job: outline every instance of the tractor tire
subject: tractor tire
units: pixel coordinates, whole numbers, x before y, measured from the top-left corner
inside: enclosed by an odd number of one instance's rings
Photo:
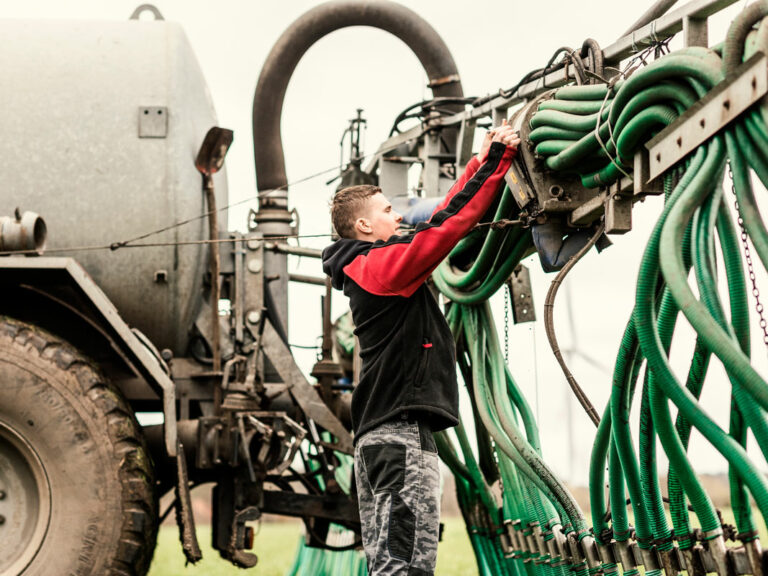
[[[98,575],[144,576],[149,568],[157,535],[157,502],[152,464],[139,425],[121,392],[108,382],[94,365],[68,343],[32,325],[0,316],[0,574],[5,576]]]

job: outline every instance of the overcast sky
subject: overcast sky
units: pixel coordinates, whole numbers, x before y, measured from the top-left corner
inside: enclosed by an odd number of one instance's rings
[[[302,59],[289,85],[282,121],[288,180],[295,181],[339,164],[339,138],[357,108],[363,108],[368,124],[364,151],[370,154],[387,135],[396,114],[408,106],[429,96],[424,71],[406,46],[389,34],[366,27],[338,31],[318,42]],[[406,4],[432,24],[454,54],[466,95],[484,95],[512,85],[529,70],[543,66],[553,51],[563,45],[576,47],[589,36],[604,46],[615,40],[651,3],[604,0],[524,2],[517,0],[452,3],[439,0],[418,0]],[[182,24],[196,53],[209,86],[221,126],[235,130],[235,141],[227,158],[230,201],[252,196],[256,190],[250,125],[253,91],[262,65],[273,43],[292,21],[318,2],[307,1],[221,0],[217,2],[172,0],[155,2],[165,18]],[[614,240],[616,245],[601,255],[592,252],[568,278],[569,294],[561,293],[555,311],[561,348],[576,351],[570,367],[601,413],[611,388],[610,374],[620,338],[632,306],[638,259],[662,202],[655,197],[635,209],[635,230]],[[539,414],[545,456],[556,471],[577,482],[585,483],[594,429],[579,407],[572,408],[573,430],[568,434],[567,387],[544,337],[542,304],[552,275],[544,275],[534,257],[526,262],[532,271],[538,323],[509,327],[511,370]],[[26,1],[2,4],[2,17],[126,20],[138,3],[119,0]],[[290,188],[290,204],[300,211],[302,235],[329,232],[327,204],[334,188],[324,185],[330,174]],[[291,286],[291,342],[312,345],[320,333],[319,287]],[[720,376],[705,387],[706,408],[724,423],[727,415],[729,385]],[[700,471],[723,471],[723,460],[694,438],[694,463]],[[690,331],[683,330],[672,351],[684,371],[694,342]],[[745,3],[741,1],[714,20],[709,33],[712,40],[722,40],[728,22]],[[245,229],[248,206],[230,213],[229,229]],[[766,374],[765,348],[757,338],[753,347],[759,369]],[[305,258],[301,264],[302,273],[321,275],[319,262]],[[304,370],[312,366],[313,352],[296,353]],[[579,351],[599,361],[606,369],[597,369],[578,357]],[[334,317],[342,313],[346,304],[340,295],[334,301]],[[565,299],[570,299],[575,331],[569,329]],[[503,318],[503,305],[500,298],[493,300],[498,322]],[[303,244],[322,248],[324,239]]]

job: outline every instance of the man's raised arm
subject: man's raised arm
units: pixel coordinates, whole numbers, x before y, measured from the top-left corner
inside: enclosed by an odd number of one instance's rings
[[[459,240],[469,232],[484,214],[503,185],[503,179],[516,153],[519,139],[505,123],[492,138],[485,160],[467,180],[446,199],[443,206],[434,212],[429,222],[419,223],[413,233],[373,243],[370,249],[356,258],[343,271],[364,289],[375,294],[409,296],[421,285],[437,266],[450,252]]]

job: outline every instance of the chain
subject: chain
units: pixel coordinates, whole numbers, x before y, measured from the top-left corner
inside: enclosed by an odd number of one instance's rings
[[[759,324],[763,332],[763,337],[764,343],[768,348],[768,324],[763,314],[764,308],[760,300],[760,293],[757,286],[755,273],[748,241],[748,235],[740,212],[740,208],[736,193],[732,170],[730,162],[728,164],[728,174],[731,180],[732,192],[735,198],[734,202],[738,218],[738,222],[741,232],[741,239],[744,247],[744,251],[748,269],[748,275],[752,285],[752,294],[756,302],[756,310],[760,318]]]
[[[509,316],[510,292],[509,283],[505,283],[504,296],[504,352],[505,364],[508,365],[509,359]]]
[[[509,283],[505,283],[504,294],[504,352],[505,366],[508,366],[509,356],[509,310],[510,300]],[[492,436],[490,437],[493,453],[493,457],[498,475],[500,492],[503,500],[505,491],[502,473],[499,464],[499,456],[495,441]]]

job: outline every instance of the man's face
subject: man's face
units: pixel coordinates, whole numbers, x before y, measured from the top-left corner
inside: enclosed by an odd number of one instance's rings
[[[364,215],[359,218],[356,223],[356,227],[358,238],[369,241],[386,240],[392,236],[399,234],[399,225],[402,220],[402,216],[394,210],[384,194],[377,193],[367,199],[365,206]]]

